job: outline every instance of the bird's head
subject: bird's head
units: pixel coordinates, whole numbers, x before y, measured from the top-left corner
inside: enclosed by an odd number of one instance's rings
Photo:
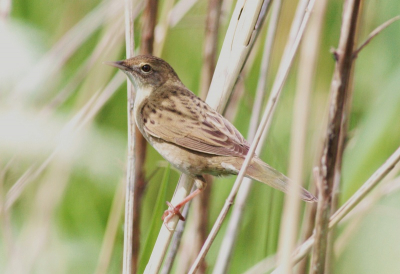
[[[106,64],[120,69],[127,75],[130,80],[134,85],[136,89],[151,88],[155,89],[168,82],[180,82],[179,78],[174,70],[167,62],[160,58],[149,55],[139,55],[132,58],[120,61],[112,62],[107,62]]]

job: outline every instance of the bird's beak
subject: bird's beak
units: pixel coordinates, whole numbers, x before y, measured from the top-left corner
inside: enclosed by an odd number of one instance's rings
[[[112,66],[120,69],[124,71],[130,70],[130,67],[126,64],[125,60],[121,60],[123,61],[109,62],[103,62],[104,64]]]

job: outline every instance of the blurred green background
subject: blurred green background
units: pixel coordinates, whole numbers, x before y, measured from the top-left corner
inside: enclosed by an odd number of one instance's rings
[[[124,182],[127,144],[126,84],[124,78],[116,69],[106,66],[102,62],[123,59],[125,55],[124,26],[124,1],[103,1],[20,0],[3,2],[0,25],[0,138],[0,273],[120,273],[122,263],[123,223],[121,210],[116,217],[118,221],[115,245],[108,249],[111,253],[110,264],[105,270],[99,263],[100,252],[113,202],[122,199],[121,187]],[[340,204],[348,199],[400,144],[400,22],[396,22],[375,38],[359,55],[355,67],[354,92],[348,140],[343,163],[343,181]],[[334,273],[400,273],[400,193],[395,183],[389,182],[388,187],[374,194],[377,198],[340,225],[335,246]],[[283,195],[257,182],[252,189],[229,273],[242,273],[267,256],[276,253]],[[334,64],[330,49],[338,44],[343,1],[329,1],[321,37],[315,85],[311,96],[308,136],[305,160],[305,177],[309,178],[319,152],[329,96],[329,90]],[[169,26],[161,56],[171,64],[187,87],[196,93],[199,88],[207,1],[199,0],[184,14],[174,9],[170,21],[183,16],[174,26]],[[262,158],[281,172],[287,172],[293,103],[298,67],[295,62],[280,100]],[[179,174],[172,169],[168,184],[161,185],[167,163],[149,146],[146,170],[148,175],[158,170],[150,179],[143,200],[141,246],[143,250],[152,217],[161,215],[153,210],[159,191],[166,191],[161,201],[170,200]],[[246,66],[242,78],[245,88],[232,121],[245,137],[250,119],[262,53],[262,44],[255,46],[253,66]],[[400,2],[396,0],[385,1],[371,0],[363,3],[358,45],[379,25],[400,13]],[[274,47],[269,83],[270,87],[278,66],[297,1],[287,0],[284,4]],[[226,199],[235,178],[216,178],[212,187],[210,221],[212,225]],[[220,42],[221,46],[235,1],[225,1],[221,19]],[[225,223],[206,259],[211,273],[225,230]],[[139,15],[135,22],[135,42],[140,42],[141,19]],[[178,274],[180,260],[179,253],[174,269]],[[160,15],[164,12],[164,1],[160,1]],[[263,43],[266,28],[264,27],[259,40]],[[115,75],[115,86],[107,86]],[[162,224],[158,216],[157,228]]]

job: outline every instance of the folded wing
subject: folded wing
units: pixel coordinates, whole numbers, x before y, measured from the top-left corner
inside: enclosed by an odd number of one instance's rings
[[[157,94],[151,94],[158,99],[151,98],[150,103],[145,104],[141,111],[142,116],[145,122],[144,127],[145,132],[154,137],[163,139],[169,142],[174,143],[182,147],[195,151],[215,155],[245,157],[249,149],[249,145],[237,129],[231,123],[188,90],[182,87],[176,87],[172,93],[160,89]]]

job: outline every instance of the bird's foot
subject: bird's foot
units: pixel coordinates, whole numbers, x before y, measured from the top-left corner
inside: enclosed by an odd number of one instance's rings
[[[171,204],[169,201],[166,202],[169,208],[164,213],[162,217],[164,224],[169,230],[172,230],[168,227],[168,223],[171,219],[173,217],[176,215],[178,216],[180,220],[185,221],[185,219],[181,213],[180,210],[182,206],[177,205],[176,207]]]

